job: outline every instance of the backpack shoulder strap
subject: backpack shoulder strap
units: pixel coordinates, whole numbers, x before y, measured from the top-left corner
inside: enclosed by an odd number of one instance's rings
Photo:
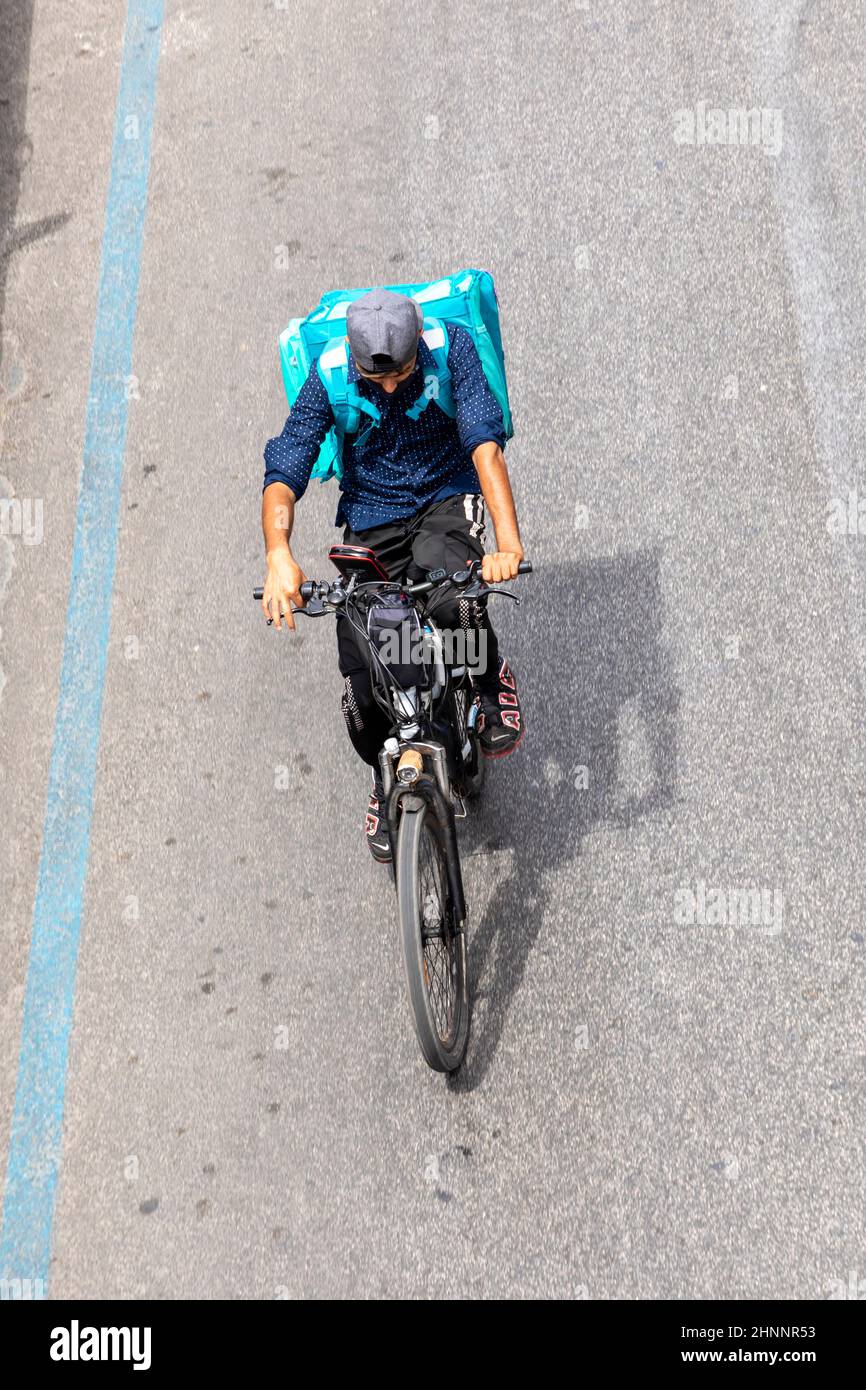
[[[434,372],[426,375],[424,390],[414,404],[405,412],[408,418],[416,421],[432,400],[451,418],[456,418],[456,410],[451,383],[451,374],[447,361],[450,344],[445,323],[436,318],[425,318],[422,337],[433,358]]]
[[[319,377],[326,389],[339,432],[344,435],[357,433],[360,425],[360,417],[362,413],[370,417],[373,424],[379,425],[380,413],[377,407],[360,394],[355,383],[348,381],[348,353],[345,338],[334,338],[326,344],[317,361],[317,370]]]

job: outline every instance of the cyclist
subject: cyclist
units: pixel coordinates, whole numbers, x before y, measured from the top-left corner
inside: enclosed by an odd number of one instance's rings
[[[431,406],[412,419],[405,412],[420,397],[436,366],[424,338],[421,306],[406,296],[379,289],[359,297],[348,308],[349,381],[381,411],[379,425],[345,444],[340,499],[335,524],[344,526],[344,543],[371,548],[391,580],[419,580],[431,569],[457,570],[480,559],[485,582],[502,582],[515,576],[524,554],[503,450],[505,439],[502,412],[491,391],[471,335],[459,325],[447,324],[449,367],[457,418]],[[261,603],[270,623],[293,629],[292,604],[302,605],[299,589],[305,578],[291,551],[295,504],[305,492],[323,440],[335,422],[327,392],[314,365],[280,434],[266,444],[262,518],[268,570]],[[454,596],[436,611],[440,627],[478,633],[473,683],[480,706],[478,725],[482,751],[490,758],[513,752],[525,731],[515,678],[501,653],[484,604]],[[384,816],[377,754],[389,732],[388,719],[373,697],[369,668],[347,619],[337,617],[338,666],[345,681],[342,708],[352,745],[374,773],[365,820],[367,844],[378,863],[391,860],[391,845]],[[497,550],[484,554],[485,504],[494,525]]]

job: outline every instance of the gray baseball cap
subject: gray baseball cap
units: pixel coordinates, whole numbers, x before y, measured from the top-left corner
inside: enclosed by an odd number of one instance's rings
[[[375,289],[353,301],[347,312],[347,333],[352,354],[357,364],[363,371],[376,374],[396,371],[406,366],[413,358],[417,350],[419,334],[423,326],[423,310],[417,302],[406,296],[383,289]]]

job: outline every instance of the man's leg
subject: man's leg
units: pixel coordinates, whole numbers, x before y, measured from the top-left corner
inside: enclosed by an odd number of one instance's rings
[[[357,753],[372,769],[372,787],[365,813],[365,832],[370,852],[378,862],[388,862],[393,856],[383,812],[383,793],[377,756],[388,734],[391,720],[374,698],[370,671],[365,651],[366,638],[354,630],[346,617],[340,614],[337,618],[338,663],[344,682],[342,708],[350,739]],[[372,548],[391,578],[402,578],[411,555],[406,522],[397,522],[358,533],[346,528],[342,543]]]
[[[479,561],[484,553],[484,515],[483,500],[480,495],[460,494],[428,507],[415,518],[412,545],[411,579],[422,579],[428,570],[444,568],[450,573],[466,567],[471,561]],[[460,647],[465,647],[467,663],[474,672],[473,678],[481,685],[498,669],[499,657],[497,639],[487,615],[485,604],[462,596],[454,589],[446,589],[433,598],[430,611],[438,626],[450,635],[456,653],[461,656]]]
[[[459,655],[462,644],[481,702],[479,731],[482,748],[487,756],[501,756],[512,751],[523,736],[524,725],[515,678],[500,653],[497,638],[488,617],[486,603],[468,599],[450,589],[437,599],[430,611],[440,628],[453,634],[454,651]],[[452,572],[484,556],[484,499],[478,494],[460,494],[425,509],[415,520],[410,576],[419,578],[428,570],[442,567]]]
[[[378,771],[378,754],[388,733],[389,721],[373,696],[369,667],[363,653],[360,639],[345,616],[339,614],[336,620],[339,670],[344,679],[344,689],[341,701],[343,714],[351,742],[361,759]]]
[[[360,757],[378,772],[378,754],[389,729],[389,720],[373,696],[371,676],[366,653],[366,638],[355,632],[347,618],[341,615],[337,619],[337,633],[339,668],[345,683],[342,705],[350,738]],[[408,535],[408,521],[398,521],[360,532],[345,528],[343,544],[370,548],[393,580],[402,578],[412,555]]]

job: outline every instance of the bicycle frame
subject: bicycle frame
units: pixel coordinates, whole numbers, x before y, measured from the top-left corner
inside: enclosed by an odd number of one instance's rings
[[[416,613],[421,630],[429,636],[433,652],[433,685],[427,690],[419,685],[408,689],[388,688],[393,729],[380,752],[379,761],[385,797],[385,813],[393,844],[397,844],[400,810],[419,811],[425,801],[432,806],[446,840],[449,884],[457,918],[456,928],[461,931],[467,915],[457,841],[452,785],[459,771],[456,762],[462,751],[447,705],[454,686],[455,673],[444,663],[442,637],[434,619],[422,599],[410,594],[401,584],[372,581],[353,587],[351,581],[341,608],[345,619],[362,629],[362,620],[378,600],[391,594],[412,600],[410,606]],[[379,659],[371,640],[363,643],[375,690],[377,683],[375,664]],[[435,727],[448,719],[452,747],[435,736]],[[412,780],[399,781],[398,768],[411,761]],[[457,668],[456,679],[468,681],[466,667]],[[418,754],[418,760],[406,760],[406,753]],[[387,681],[387,668],[381,663]]]

